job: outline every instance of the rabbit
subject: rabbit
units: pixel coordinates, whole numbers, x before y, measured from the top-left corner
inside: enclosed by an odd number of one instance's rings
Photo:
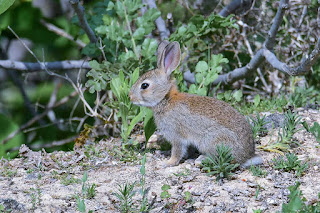
[[[167,166],[173,166],[178,165],[186,153],[189,146],[193,146],[198,149],[200,153],[208,155],[215,154],[216,146],[222,143],[232,149],[232,153],[236,162],[246,167],[252,165],[261,164],[262,160],[259,156],[255,156],[255,145],[251,128],[244,116],[228,104],[222,101],[211,97],[207,97],[184,93],[179,93],[174,79],[170,77],[171,73],[179,66],[181,55],[180,46],[178,42],[172,42],[164,41],[158,45],[157,56],[157,68],[147,72],[140,77],[132,87],[129,94],[130,99],[133,104],[147,107],[152,109],[156,125],[166,140],[172,144],[171,157],[165,164]]]

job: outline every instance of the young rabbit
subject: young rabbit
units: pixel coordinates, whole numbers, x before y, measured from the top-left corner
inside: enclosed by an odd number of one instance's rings
[[[172,145],[171,158],[165,163],[169,166],[178,165],[180,161],[186,153],[188,146],[192,145],[198,149],[202,154],[214,154],[217,145],[222,143],[232,148],[232,153],[236,161],[246,167],[252,164],[258,164],[262,163],[261,157],[254,157],[255,147],[251,128],[244,116],[238,112],[228,104],[222,101],[209,97],[200,96],[179,92],[175,84],[175,80],[170,78],[171,73],[177,68],[180,62],[181,54],[179,42],[173,42],[163,41],[158,48],[157,68],[142,75],[132,87],[129,95],[132,102],[137,105],[149,107],[153,110],[155,122],[159,130]]]

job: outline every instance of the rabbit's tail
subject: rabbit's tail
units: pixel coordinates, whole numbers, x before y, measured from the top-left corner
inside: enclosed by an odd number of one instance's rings
[[[242,164],[241,165],[242,168],[247,168],[251,166],[252,165],[256,166],[257,165],[263,164],[263,159],[258,155],[256,155],[246,161]]]

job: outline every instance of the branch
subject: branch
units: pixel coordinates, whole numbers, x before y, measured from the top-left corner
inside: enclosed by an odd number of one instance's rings
[[[4,69],[11,69],[15,70],[28,72],[43,71],[47,69],[52,70],[61,70],[80,69],[80,68],[87,69],[91,69],[91,68],[88,62],[83,60],[68,60],[64,61],[48,62],[42,63],[44,62],[37,63],[25,62],[6,60],[0,60],[0,67]]]
[[[228,73],[219,76],[212,84],[216,86],[219,82],[223,85],[229,84],[248,76],[252,73],[252,71],[257,69],[260,64],[265,60],[274,68],[280,71],[290,75],[301,75],[309,71],[316,62],[320,56],[320,38],[318,38],[318,41],[314,49],[309,56],[304,57],[298,67],[294,67],[290,68],[287,64],[279,61],[272,51],[274,46],[276,35],[283,19],[285,11],[288,7],[288,0],[281,0],[278,8],[277,13],[274,19],[266,40],[264,43],[263,48],[258,51],[251,60],[245,67],[238,68]]]
[[[157,29],[159,30],[161,40],[164,40],[169,38],[170,34],[169,30],[166,27],[165,21],[163,20],[161,16],[159,16],[155,21]],[[158,9],[157,8],[156,4],[154,0],[145,0],[145,1],[147,4],[149,8],[154,8]]]
[[[73,91],[69,96],[63,98],[58,102],[54,104],[49,104],[51,105],[47,107],[45,111],[40,114],[37,115],[30,120],[26,123],[21,126],[20,127],[20,128],[13,132],[6,138],[0,143],[5,144],[14,137],[18,134],[23,130],[30,126],[36,122],[40,119],[47,115],[47,114],[50,110],[63,104],[69,101],[70,99],[78,94],[77,91]]]
[[[277,33],[280,25],[282,22],[285,10],[288,9],[288,0],[281,0],[275,17],[273,21],[273,23],[268,33],[268,36],[264,44],[264,45],[267,49],[271,50],[273,49],[276,36]]]
[[[251,0],[247,1],[249,0],[233,0],[231,3],[226,6],[220,11],[219,15],[223,17],[226,17],[231,14],[235,13],[235,11],[239,8],[243,8],[247,6],[246,4],[252,4]]]
[[[269,64],[280,71],[293,76],[297,75],[301,75],[304,74],[310,70],[312,66],[316,63],[320,55],[320,37],[314,49],[309,56],[307,54],[302,60],[302,61],[299,66],[292,68],[291,68],[286,64],[278,60],[278,58],[270,51],[266,49],[262,50],[264,51],[263,53],[265,58]]]
[[[41,144],[35,144],[30,146],[30,148],[34,150],[35,149],[49,148],[53,148],[57,146],[60,146],[70,143],[75,140],[78,136],[72,136],[72,137],[65,139],[60,140],[58,141],[54,141],[49,143]],[[20,146],[16,147],[15,147],[9,150],[9,152],[16,151],[18,151],[20,148]]]
[[[50,23],[47,23],[45,20],[41,19],[40,21],[48,30],[53,32],[67,39],[76,43],[76,44],[82,48],[83,48],[87,45],[79,39],[76,40],[69,34],[62,29]]]
[[[51,148],[64,145],[72,142],[79,136],[77,135],[78,136],[73,136],[69,138],[63,139],[58,141],[54,141],[49,143],[41,144],[37,144],[31,145],[31,149],[38,149],[47,148]]]
[[[86,18],[85,17],[84,8],[80,5],[79,0],[69,0],[69,1],[71,5],[75,11],[79,19],[79,23],[82,28],[86,33],[88,36],[91,43],[95,43],[97,40],[97,39],[93,31],[90,27],[88,23]]]
[[[238,68],[226,74],[219,75],[217,79],[211,84],[216,85],[220,83],[223,85],[227,85],[245,77],[249,76],[253,70],[257,69],[258,66],[263,62],[264,58],[262,54],[263,50],[261,49],[260,49],[251,60],[245,67]]]

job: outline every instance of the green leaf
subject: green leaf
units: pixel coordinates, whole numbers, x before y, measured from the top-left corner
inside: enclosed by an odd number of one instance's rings
[[[134,117],[131,121],[129,127],[128,127],[126,135],[129,136],[132,130],[137,123],[142,120],[145,115],[145,111],[143,110],[141,110],[139,114]]]
[[[16,0],[0,0],[0,14],[1,14],[7,10],[15,1]]]
[[[78,195],[77,194],[76,198],[78,210],[81,212],[86,212],[86,207],[84,201],[85,200],[80,199]]]
[[[195,84],[191,84],[189,88],[189,91],[188,92],[192,94],[197,94],[196,91],[197,89]]]
[[[170,185],[165,184],[160,188],[164,191],[168,191],[167,190],[171,189]]]
[[[140,169],[140,173],[141,175],[145,175],[145,169],[146,159],[146,155],[144,155],[141,161],[141,165],[142,164]]]
[[[233,95],[233,96],[237,102],[240,102],[242,98],[243,95],[241,90],[237,90]]]
[[[143,43],[142,46],[141,55],[147,58],[155,57],[154,54],[156,52],[158,45],[157,41],[154,39],[146,38]]]
[[[199,61],[197,64],[195,69],[197,70],[195,71],[201,73],[207,71],[208,70],[208,66],[207,62],[203,61]]]
[[[137,67],[131,75],[129,86],[130,87],[138,80],[139,76],[139,67]]]
[[[206,88],[202,87],[203,88],[198,88],[197,93],[198,95],[202,96],[206,96],[207,95],[207,91]]]
[[[260,96],[261,95],[257,94],[254,99],[254,104],[256,108],[259,104],[260,102]]]
[[[85,171],[83,175],[82,181],[83,183],[87,181],[88,175],[87,176],[87,171]]]
[[[146,144],[151,136],[152,136],[156,129],[156,125],[155,125],[153,117],[153,113],[152,110],[148,109],[149,108],[144,108],[145,112],[145,116],[146,114],[144,121],[144,127],[146,142]]]
[[[317,141],[320,142],[320,127],[319,123],[315,122],[311,128],[310,127],[310,132],[315,136]]]
[[[144,38],[145,33],[145,29],[143,28],[138,28],[133,34],[133,38],[136,40],[142,40],[140,39]]]
[[[114,6],[115,6],[113,2],[111,0],[108,4],[107,10],[113,10]]]
[[[185,199],[187,202],[191,200],[191,193],[188,191],[186,191],[185,194]]]
[[[89,62],[89,64],[91,68],[96,70],[100,70],[100,64],[95,60],[93,60]]]
[[[164,191],[162,192],[161,192],[160,196],[162,199],[166,199],[171,197],[171,195],[167,192],[169,191]]]

